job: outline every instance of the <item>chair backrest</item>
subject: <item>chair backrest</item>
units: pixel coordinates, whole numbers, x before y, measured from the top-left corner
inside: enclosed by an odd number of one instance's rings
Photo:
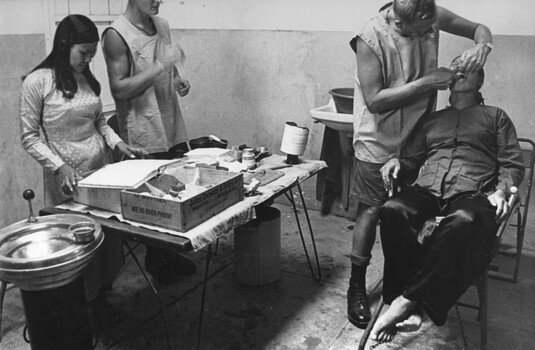
[[[518,188],[520,200],[520,210],[522,215],[522,219],[521,226],[525,228],[528,213],[533,180],[533,173],[535,161],[535,142],[529,139],[525,138],[519,138],[518,140],[521,147],[526,171],[523,180],[521,184]]]

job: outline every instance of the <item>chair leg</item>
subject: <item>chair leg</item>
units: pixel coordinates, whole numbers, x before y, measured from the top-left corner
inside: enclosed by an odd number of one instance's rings
[[[479,307],[478,317],[480,324],[480,350],[487,350],[488,321],[488,272],[489,271],[485,270],[481,277],[480,282],[478,285]]]
[[[368,339],[373,328],[381,312],[384,305],[383,297],[381,295],[381,298],[377,307],[373,314],[371,319],[366,328],[361,338],[359,343],[358,350],[364,350]]]
[[[2,339],[2,326],[3,308],[3,304],[7,286],[7,282],[3,281],[0,281],[0,343]]]
[[[525,231],[521,224],[522,220],[522,217],[520,213],[519,213],[517,217],[517,243],[515,261],[515,267],[512,280],[514,284],[515,283],[516,283],[518,278],[519,268],[521,258],[522,254],[523,245],[524,237],[524,233]]]

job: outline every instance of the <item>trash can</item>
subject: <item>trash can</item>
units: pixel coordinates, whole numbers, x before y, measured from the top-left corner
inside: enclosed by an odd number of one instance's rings
[[[245,224],[238,227],[234,230],[235,266],[235,277],[237,281],[243,284],[251,286],[260,286],[269,284],[277,281],[280,277],[281,253],[280,212],[277,208],[265,206],[260,206],[256,208],[256,218]]]

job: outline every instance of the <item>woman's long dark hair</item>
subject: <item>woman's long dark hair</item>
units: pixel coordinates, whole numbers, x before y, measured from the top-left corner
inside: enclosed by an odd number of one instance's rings
[[[99,38],[98,30],[95,24],[88,18],[82,15],[69,15],[60,22],[55,33],[52,50],[48,56],[38,65],[31,72],[44,68],[49,68],[53,70],[57,89],[62,92],[64,97],[70,99],[75,95],[78,89],[78,85],[72,71],[70,63],[70,50],[76,44],[82,44],[98,42]],[[89,65],[82,73],[96,96],[100,96],[101,88],[99,83],[90,70]]]

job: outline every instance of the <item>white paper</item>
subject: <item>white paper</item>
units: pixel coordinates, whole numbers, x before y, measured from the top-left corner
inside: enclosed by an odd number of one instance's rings
[[[173,163],[182,161],[175,159],[169,160],[147,159],[133,159],[107,165],[91,174],[82,180],[78,182],[78,186],[85,187],[127,188],[136,188],[151,177],[155,175],[160,167]]]
[[[230,150],[229,149],[217,148],[197,148],[195,149],[190,151],[184,154],[187,156],[207,156],[218,157],[226,153],[230,152]]]

